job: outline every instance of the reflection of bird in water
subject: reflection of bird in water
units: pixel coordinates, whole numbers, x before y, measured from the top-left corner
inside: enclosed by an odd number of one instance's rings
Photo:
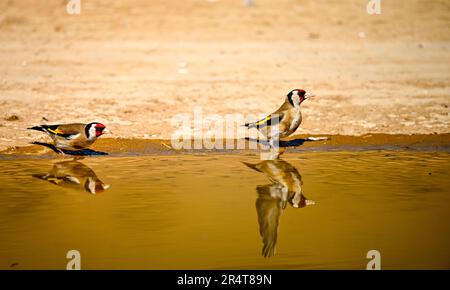
[[[306,199],[303,194],[302,185],[302,178],[297,169],[287,162],[282,160],[266,160],[256,164],[243,163],[247,166],[259,172],[265,173],[272,183],[270,184],[257,186],[257,194],[256,207],[260,232],[263,242],[262,256],[269,257],[274,255],[277,240],[279,221],[282,212],[286,207],[288,202],[293,208],[300,208],[314,204],[314,201]]]
[[[101,193],[109,188],[110,185],[103,183],[97,176],[93,170],[84,164],[75,160],[67,161],[55,163],[51,171],[47,173],[35,174],[31,176],[41,179],[65,188],[80,189],[84,190],[92,194],[96,194]]]

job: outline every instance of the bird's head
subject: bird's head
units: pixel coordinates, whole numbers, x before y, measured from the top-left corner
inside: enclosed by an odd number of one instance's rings
[[[86,134],[88,137],[88,139],[91,139],[100,137],[101,135],[108,134],[112,134],[112,132],[108,130],[104,124],[96,122],[92,122],[87,125],[85,131],[86,129]]]
[[[311,93],[301,89],[295,89],[291,91],[290,91],[287,96],[287,99],[292,106],[297,107],[305,100],[309,98],[314,97],[314,94]]]

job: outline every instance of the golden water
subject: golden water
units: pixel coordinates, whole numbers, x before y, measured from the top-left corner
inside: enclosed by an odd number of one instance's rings
[[[60,162],[53,160],[0,161],[0,269],[66,269],[66,253],[73,248],[81,253],[81,268],[86,269],[292,269],[366,269],[368,251],[374,249],[381,253],[381,265],[383,269],[412,268],[450,268],[450,153],[391,152],[326,152],[287,154],[279,161],[261,163],[257,156],[190,155],[90,158],[79,161]]]

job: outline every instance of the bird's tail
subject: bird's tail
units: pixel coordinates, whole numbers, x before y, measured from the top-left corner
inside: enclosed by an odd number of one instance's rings
[[[43,146],[49,148],[55,152],[55,153],[60,154],[64,153],[63,151],[59,149],[55,146],[52,144],[40,142],[34,141],[35,142],[31,142],[31,144]]]
[[[246,162],[242,162],[243,164],[256,171],[261,172],[263,172],[258,168],[258,164],[251,164]]]
[[[35,127],[30,127],[26,129],[39,131],[46,132],[46,128],[45,128],[42,126],[33,126]]]

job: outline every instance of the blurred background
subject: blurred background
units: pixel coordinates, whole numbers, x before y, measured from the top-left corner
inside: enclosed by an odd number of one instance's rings
[[[301,88],[315,92],[318,98],[303,105],[304,121],[298,133],[359,135],[369,133],[449,133],[450,67],[450,2],[446,0],[411,0],[381,1],[381,15],[368,15],[366,8],[368,0],[258,0],[254,1],[232,0],[139,0],[117,1],[81,0],[81,14],[69,15],[66,11],[67,0],[1,0],[0,5],[0,149],[13,145],[23,145],[41,135],[23,129],[39,123],[83,122],[96,121],[104,122],[118,137],[155,138],[169,138],[174,128],[169,124],[172,116],[179,113],[192,113],[194,106],[201,106],[204,113],[225,114],[233,113],[256,114],[267,113],[277,109],[292,88]]]

